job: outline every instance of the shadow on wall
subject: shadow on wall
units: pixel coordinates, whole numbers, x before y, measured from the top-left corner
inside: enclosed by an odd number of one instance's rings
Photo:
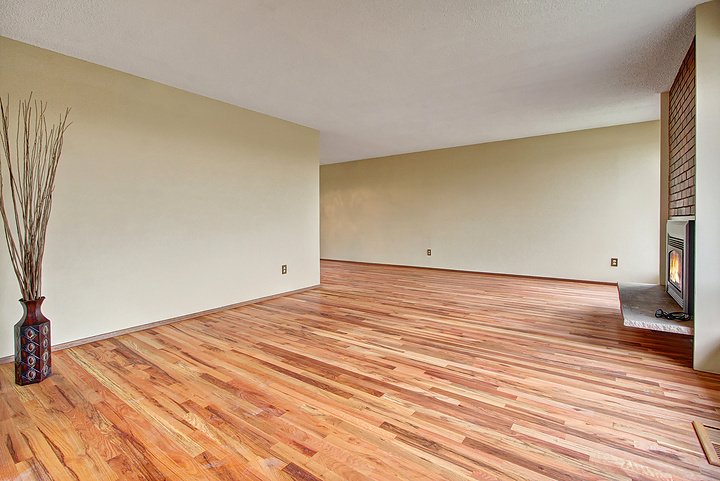
[[[349,198],[348,206],[344,200],[347,197],[338,193],[326,194],[321,204],[321,217],[325,217],[335,219],[338,226],[339,230],[343,229],[356,234],[357,228],[348,216],[339,217],[339,212],[346,212],[350,209],[360,208],[367,200],[370,197],[371,191],[363,192],[355,191]]]
[[[362,236],[359,227],[355,221],[358,217],[346,213],[365,210],[367,206],[373,198],[373,191],[369,189],[356,189],[349,195],[345,192],[341,193],[337,191],[325,194],[323,196],[321,204],[321,223],[323,218],[329,219],[333,219],[333,228],[331,231],[326,229],[322,233],[325,238],[321,239],[321,243],[324,241],[330,244],[336,243],[348,237],[358,239],[358,247],[362,244],[361,240]]]
[[[694,368],[699,370],[699,366],[720,366],[720,345],[717,345],[712,352],[705,356],[701,359],[694,359]],[[714,371],[703,370],[703,372],[708,372],[713,373],[716,377],[718,372]]]

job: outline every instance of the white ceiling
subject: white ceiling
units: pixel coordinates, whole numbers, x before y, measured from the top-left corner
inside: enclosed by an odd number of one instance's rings
[[[0,7],[1,35],[320,130],[322,164],[469,144],[659,119],[659,92],[668,90],[694,34],[693,0],[217,0],[1,0]]]

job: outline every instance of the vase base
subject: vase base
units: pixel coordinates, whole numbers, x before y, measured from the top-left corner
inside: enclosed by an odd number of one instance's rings
[[[15,325],[15,382],[19,385],[38,383],[51,375],[50,320],[36,325],[23,325],[19,323]]]

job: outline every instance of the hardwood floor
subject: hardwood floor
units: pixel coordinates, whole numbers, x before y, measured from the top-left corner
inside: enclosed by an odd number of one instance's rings
[[[720,480],[720,469],[706,463],[691,421],[720,426],[720,376],[692,371],[690,337],[622,327],[616,287],[597,284],[334,262],[322,262],[322,288],[56,352],[51,379],[25,388],[14,385],[11,363],[0,366],[0,478],[24,480],[343,480],[350,479],[407,480]]]

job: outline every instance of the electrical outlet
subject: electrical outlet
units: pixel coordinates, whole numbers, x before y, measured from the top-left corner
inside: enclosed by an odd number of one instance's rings
[[[616,258],[611,258],[611,267],[618,267],[618,259]]]
[[[431,249],[427,249],[427,256],[431,256]]]
[[[282,265],[282,268],[281,273],[283,274],[287,274],[287,265]]]

